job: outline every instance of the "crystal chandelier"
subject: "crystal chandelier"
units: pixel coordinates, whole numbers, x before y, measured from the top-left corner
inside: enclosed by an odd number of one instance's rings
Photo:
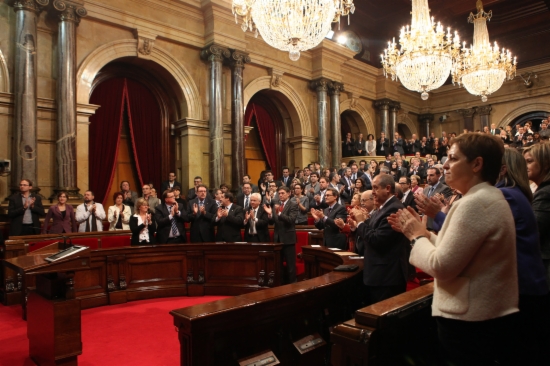
[[[399,80],[407,89],[420,92],[423,100],[427,100],[429,96],[428,92],[442,86],[450,74],[453,64],[460,55],[460,41],[457,32],[453,36],[448,27],[446,35],[443,26],[439,23],[435,24],[434,19],[430,17],[430,10],[428,6],[428,0],[412,0],[412,19],[411,26],[402,27],[399,40],[400,49],[398,49],[394,38],[393,42],[388,42],[388,47],[381,56],[385,77],[391,76],[392,80]]]
[[[512,56],[509,50],[504,49],[500,50],[496,42],[493,48],[489,41],[489,36],[486,22],[492,18],[492,10],[488,13],[484,12],[482,1],[477,0],[477,14],[470,13],[468,21],[474,24],[474,42],[469,49],[464,46],[462,58],[455,65],[452,72],[453,76],[453,82],[464,86],[470,94],[480,96],[483,102],[487,102],[487,96],[498,90],[502,85],[505,80],[510,80],[514,78],[516,73],[516,58],[512,60]]]
[[[240,20],[242,30],[255,32],[256,37],[260,34],[267,43],[273,47],[284,51],[288,51],[290,59],[294,61],[298,60],[300,56],[300,51],[308,50],[318,45],[331,29],[331,22],[340,22],[341,16],[348,16],[349,24],[349,15],[354,13],[355,7],[352,0],[232,0],[232,11],[238,24]]]

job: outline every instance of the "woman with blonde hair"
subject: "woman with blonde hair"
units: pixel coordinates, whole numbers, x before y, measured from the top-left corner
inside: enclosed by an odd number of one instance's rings
[[[136,203],[136,212],[130,219],[130,229],[132,232],[131,245],[146,245],[155,244],[156,223],[154,220],[154,215],[148,212],[149,208],[148,202],[143,198],[139,198]]]

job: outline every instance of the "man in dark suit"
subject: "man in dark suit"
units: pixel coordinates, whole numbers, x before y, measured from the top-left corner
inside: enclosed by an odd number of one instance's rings
[[[329,206],[325,200],[325,196],[328,190],[327,189],[329,186],[329,182],[327,178],[323,177],[322,176],[319,180],[319,192],[314,195],[312,199],[309,200],[309,207],[316,210],[324,209],[325,208]]]
[[[325,194],[325,201],[328,207],[323,211],[312,208],[311,213],[315,220],[315,227],[320,230],[324,230],[324,247],[337,248],[345,250],[347,249],[347,239],[346,235],[340,232],[340,228],[336,225],[334,220],[341,218],[344,222],[347,218],[347,212],[346,208],[338,203],[338,197],[339,195],[337,189],[329,188]]]
[[[500,129],[496,127],[496,124],[492,123],[494,124],[491,124],[490,134],[494,135],[495,136],[499,136],[500,134]]]
[[[290,188],[283,186],[278,189],[280,204],[276,204],[273,208],[264,205],[264,210],[267,212],[270,223],[275,225],[274,230],[274,243],[283,243],[282,256],[286,263],[287,280],[289,284],[296,282],[296,248],[295,250],[296,238],[295,222],[299,209],[296,203],[289,199],[290,195]]]
[[[355,163],[354,163],[350,165],[351,171],[351,179],[352,183],[355,183],[356,180],[361,178],[364,174],[364,173],[360,171],[357,164]]]
[[[221,200],[223,206],[218,209],[215,224],[218,227],[216,237],[216,241],[229,242],[241,242],[243,239],[241,235],[241,228],[243,227],[244,217],[244,212],[242,207],[233,203],[234,196],[229,192],[225,192]]]
[[[290,171],[288,167],[284,166],[282,170],[282,173],[281,184],[286,186],[289,187],[290,187],[292,182],[292,178],[290,175]]]
[[[176,181],[176,175],[174,172],[170,172],[169,175],[168,180],[163,182],[162,181],[160,193],[161,191],[161,193],[168,189],[172,189],[177,186],[178,187],[182,187],[182,185],[181,183]]]
[[[390,153],[389,144],[389,140],[385,137],[385,133],[383,132],[382,131],[381,136],[377,142],[376,147],[376,152],[378,156],[386,156]]]
[[[401,233],[394,231],[387,220],[389,216],[404,208],[403,204],[395,197],[395,183],[391,175],[377,175],[373,181],[373,196],[376,204],[379,208],[372,217],[360,210],[354,210],[357,226],[355,230],[357,239],[356,244],[360,254],[364,256],[363,280],[366,286],[368,303],[372,304],[389,298],[405,292],[408,270],[408,257],[410,250],[410,244],[406,237]]]
[[[214,221],[217,215],[218,207],[214,199],[209,196],[207,187],[201,184],[196,188],[197,192],[197,197],[189,202],[188,207],[188,217],[191,223],[190,230],[190,242],[194,243],[203,242],[214,242],[215,240]]]
[[[9,236],[14,236],[33,235],[40,234],[40,224],[39,217],[45,216],[44,208],[41,201],[41,197],[32,193],[32,181],[28,179],[21,179],[19,186],[19,192],[12,195],[8,198],[8,215],[11,220]]]
[[[420,165],[420,159],[418,158],[414,158],[410,160],[412,164],[408,170],[407,176],[410,178],[412,175],[416,175],[420,177],[422,181],[423,180],[425,179],[426,170]]]
[[[366,148],[366,142],[363,137],[363,135],[364,134],[360,133],[357,140],[355,142],[355,155],[358,156],[365,156],[367,155]]]
[[[400,136],[398,132],[395,132],[394,135],[393,148],[393,152],[399,152],[401,156],[405,154],[404,149],[404,145],[403,140]]]
[[[411,182],[410,178],[406,177],[402,177],[400,178],[399,179],[399,184],[403,192],[403,196],[401,200],[405,208],[410,206],[416,211],[417,209],[416,204],[414,198],[414,194],[411,190]]]
[[[261,200],[261,195],[258,193],[252,193],[250,201],[250,208],[245,212],[244,227],[244,241],[258,243],[260,242],[265,243],[270,242],[270,237],[268,227],[269,220],[267,212],[260,206]]]
[[[184,223],[189,221],[188,216],[182,205],[175,201],[175,193],[170,189],[163,191],[162,198],[162,203],[155,207],[155,212],[154,216],[157,224],[156,242],[160,244],[176,244],[185,243],[187,240]]]
[[[353,193],[354,183],[351,178],[351,168],[347,166],[344,170],[342,177],[339,182],[344,186],[344,189],[343,193],[347,198],[344,203],[348,203],[350,202],[352,197],[353,197]]]
[[[246,212],[249,209],[251,196],[252,192],[252,188],[250,183],[244,183],[242,187],[242,189],[243,193],[237,195],[237,204],[243,208]]]
[[[352,138],[352,137],[351,133],[347,133],[345,139],[342,143],[342,157],[352,157],[355,151],[355,142]]]
[[[196,176],[194,179],[194,187],[190,189],[189,190],[187,196],[187,201],[189,202],[195,198],[196,198],[197,195],[196,192],[197,187],[202,184],[202,179],[200,176]]]
[[[415,154],[420,151],[420,142],[418,139],[416,134],[412,134],[412,137],[407,144],[407,153],[410,154]]]
[[[259,188],[251,182],[251,179],[250,175],[247,174],[243,176],[243,181],[242,185],[239,186],[238,190],[238,194],[242,194],[242,188],[243,184],[248,183],[249,183],[252,189],[252,193],[255,193],[259,192]]]
[[[420,142],[420,153],[423,157],[424,156],[428,154],[431,154],[431,145],[427,139],[426,137],[422,137],[422,139]]]
[[[444,184],[439,181],[441,174],[440,170],[435,167],[428,169],[426,178],[428,186],[424,187],[423,194],[429,198],[437,194],[442,194],[445,198],[449,198],[453,194],[451,188],[445,184]],[[433,230],[433,218],[428,217],[427,224],[427,230]]]

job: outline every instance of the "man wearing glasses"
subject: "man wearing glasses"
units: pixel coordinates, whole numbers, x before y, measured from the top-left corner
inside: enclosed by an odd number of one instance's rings
[[[333,188],[328,188],[324,196],[324,199],[327,206],[324,211],[311,208],[311,213],[315,220],[315,226],[320,230],[324,230],[324,246],[333,248],[337,248],[345,250],[347,249],[347,244],[346,235],[340,232],[340,229],[335,222],[336,219],[341,219],[345,221],[347,218],[347,212],[346,208],[338,203],[338,191]]]
[[[155,220],[157,224],[157,230],[156,241],[160,244],[178,244],[186,242],[186,232],[184,223],[189,221],[188,216],[182,205],[175,201],[175,193],[169,189],[163,192],[162,197],[162,203],[155,208]]]
[[[31,193],[32,187],[32,182],[28,179],[22,179],[19,185],[20,193],[15,193],[9,197],[8,215],[11,219],[10,232],[10,236],[36,235],[41,233],[39,217],[45,216],[45,214],[40,197]]]

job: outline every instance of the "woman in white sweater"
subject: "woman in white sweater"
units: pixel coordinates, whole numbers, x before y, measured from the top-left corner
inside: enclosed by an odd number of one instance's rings
[[[411,241],[412,248],[410,260],[412,264],[434,277],[435,281],[432,313],[438,323],[438,335],[447,363],[455,365],[489,365],[496,361],[503,365],[515,365],[514,338],[518,308],[518,288],[515,234],[515,224],[509,205],[500,190],[493,186],[498,178],[504,149],[502,141],[492,135],[469,133],[455,138],[444,166],[446,183],[463,193],[463,198],[454,203],[438,236],[428,231],[414,210],[403,210],[389,219],[395,230],[402,231]]]

